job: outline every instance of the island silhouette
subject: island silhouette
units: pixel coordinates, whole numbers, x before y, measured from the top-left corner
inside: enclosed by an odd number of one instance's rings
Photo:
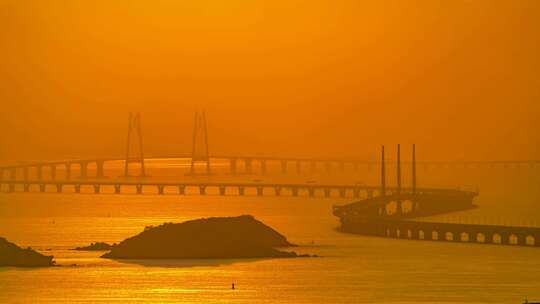
[[[112,247],[110,252],[102,255],[103,258],[118,259],[209,259],[242,258],[261,258],[276,257],[274,258],[308,256],[275,249],[281,247],[292,247],[297,246],[287,241],[286,237],[270,227],[257,220],[251,214],[234,217],[215,217],[192,220],[181,223],[167,223],[154,227],[147,227],[144,231],[137,235],[129,238]]]
[[[11,242],[4,238],[0,237],[0,267],[4,266],[25,267],[55,266],[55,261],[53,261],[53,256],[46,256],[39,253],[30,248],[24,249]]]
[[[103,242],[97,242],[93,243],[89,244],[91,245],[85,246],[77,247],[71,250],[84,251],[108,251],[112,249],[116,244],[111,245],[107,243]]]

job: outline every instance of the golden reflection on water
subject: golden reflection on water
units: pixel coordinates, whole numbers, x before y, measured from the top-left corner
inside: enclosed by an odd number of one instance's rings
[[[62,302],[85,303],[148,303],[152,302],[175,303],[275,303],[390,303],[464,303],[518,303],[525,297],[540,298],[540,262],[537,248],[510,247],[398,240],[357,236],[335,232],[338,222],[331,214],[331,204],[350,200],[281,197],[229,196],[101,194],[0,194],[0,234],[23,246],[31,246],[46,254],[53,254],[62,267],[31,269],[0,268],[0,303],[53,303]],[[97,241],[118,242],[143,230],[145,226],[209,216],[227,216],[250,213],[286,235],[291,242],[299,244],[295,251],[320,255],[320,258],[162,261],[128,261],[101,259],[98,252],[81,252],[68,249]],[[476,202],[481,206],[470,214],[491,218],[502,214],[523,219],[539,219],[540,213],[536,207],[539,196],[532,184],[539,182],[538,172],[525,171],[467,172],[465,181],[463,171],[432,178],[432,182],[481,182],[481,195]],[[423,183],[431,182],[425,177]]]

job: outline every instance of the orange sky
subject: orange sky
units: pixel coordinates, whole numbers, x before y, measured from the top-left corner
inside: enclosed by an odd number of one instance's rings
[[[141,111],[147,155],[190,150],[193,111],[206,108],[209,124],[211,151],[223,153],[270,154],[375,158],[379,144],[417,143],[423,159],[540,159],[540,136],[538,132],[540,113],[540,1],[453,0],[397,1],[262,1],[66,0],[2,0],[0,6],[0,160],[15,160],[94,156],[123,156],[128,111]]]

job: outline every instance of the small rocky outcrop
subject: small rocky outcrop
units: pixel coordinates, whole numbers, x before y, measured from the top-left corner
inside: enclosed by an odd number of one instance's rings
[[[96,242],[90,244],[92,245],[79,247],[73,249],[73,250],[84,251],[108,251],[112,249],[116,244],[111,245],[104,242]]]
[[[4,266],[27,267],[54,266],[53,256],[45,256],[35,251],[30,248],[25,249],[21,248],[15,244],[8,241],[4,238],[0,237],[0,267]]]
[[[217,217],[193,220],[180,223],[166,223],[156,227],[148,227],[141,233],[125,240],[114,246],[110,252],[101,256],[105,258],[124,259],[193,259],[212,258],[216,259],[233,258],[291,257],[298,257],[296,253],[277,250],[278,247],[288,247],[295,246],[287,241],[283,235],[249,215],[234,217]]]

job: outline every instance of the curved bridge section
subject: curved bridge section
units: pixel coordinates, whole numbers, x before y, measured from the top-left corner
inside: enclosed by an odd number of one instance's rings
[[[531,246],[540,247],[540,228],[536,227],[511,226],[433,222],[415,220],[415,218],[448,213],[475,208],[473,200],[477,193],[473,192],[453,190],[435,190],[433,191],[420,191],[416,193],[406,193],[376,197],[359,201],[343,206],[334,206],[333,211],[334,215],[340,218],[341,224],[340,231],[362,235],[417,240],[424,240],[469,243]]]

